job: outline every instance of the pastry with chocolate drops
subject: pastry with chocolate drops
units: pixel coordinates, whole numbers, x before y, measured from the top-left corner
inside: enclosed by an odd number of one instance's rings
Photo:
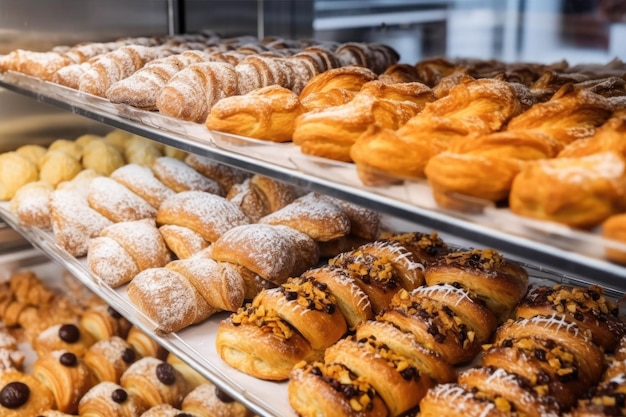
[[[97,342],[89,348],[85,354],[83,359],[85,363],[92,371],[99,382],[109,381],[107,382],[119,383],[121,376],[138,358],[138,356],[130,344],[118,336],[114,336]]]
[[[197,417],[252,417],[255,415],[244,405],[231,397],[221,389],[208,381],[198,386],[185,397],[181,406],[182,412]]]
[[[626,324],[619,317],[619,308],[602,293],[602,289],[597,286],[582,287],[557,284],[551,287],[543,286],[534,289],[521,301],[516,310],[516,317],[529,318],[536,315],[548,315],[553,314],[566,316],[570,320],[576,322],[581,329],[587,329],[591,331],[593,342],[600,346],[607,352],[613,352],[618,346],[620,340],[626,333]]]
[[[134,394],[130,393],[117,383],[107,381],[103,381],[91,388],[81,399],[78,406],[78,414],[83,417],[140,417],[147,408],[140,397]]]
[[[40,333],[32,342],[32,347],[39,356],[58,350],[65,350],[73,353],[81,357],[85,354],[89,347],[95,343],[96,339],[88,332],[83,329],[76,323],[65,323],[61,324],[56,324],[49,327]]]
[[[115,335],[124,339],[126,338],[132,325],[129,321],[113,308],[105,304],[100,304],[88,308],[82,315],[79,321],[80,327],[86,332],[91,334],[96,341],[109,339]]]
[[[15,417],[34,416],[54,406],[55,402],[52,392],[44,385],[31,375],[15,370],[6,370],[0,373],[0,414],[4,417]]]
[[[420,232],[407,232],[403,233],[389,232],[381,232],[380,239],[388,240],[401,243],[400,244],[405,248],[412,253],[417,260],[425,266],[427,266],[438,258],[448,254],[452,252],[452,248],[448,246],[446,242],[439,236],[437,232],[426,233]]]

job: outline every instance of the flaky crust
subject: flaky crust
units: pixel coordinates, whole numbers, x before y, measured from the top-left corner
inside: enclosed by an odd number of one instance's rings
[[[203,175],[184,162],[174,157],[163,156],[156,159],[151,167],[152,171],[157,179],[176,192],[189,191],[202,191],[222,196],[225,194],[220,184],[216,181]]]
[[[428,391],[424,397],[420,402],[420,417],[438,417],[442,416],[459,417],[471,416],[492,417],[504,417],[510,414],[498,409],[493,402],[485,399],[478,398],[474,393],[455,383],[439,384]]]
[[[67,322],[54,324],[41,331],[31,342],[33,348],[39,357],[61,350],[71,352],[80,357],[84,355],[90,346],[94,344],[96,340],[90,333],[85,331],[76,323]]]
[[[26,415],[37,415],[42,412],[53,407],[55,403],[54,397],[51,391],[37,379],[31,375],[15,370],[4,370],[0,375],[0,396],[3,400],[0,403],[0,411],[4,417],[22,417]],[[28,395],[23,395],[27,393],[20,389],[16,389],[15,383],[24,384],[28,389]],[[6,403],[5,400],[9,395],[10,392],[13,401]],[[21,394],[16,395],[16,391]]]
[[[165,360],[168,352],[152,338],[138,328],[139,327],[132,326],[129,331],[126,340],[133,348],[140,357],[154,357],[158,359]]]
[[[159,232],[169,250],[173,252],[177,259],[186,259],[191,257],[209,246],[209,243],[199,234],[186,226],[170,225],[166,224],[159,227]]]
[[[93,387],[81,398],[78,408],[78,414],[82,416],[91,417],[107,416],[114,417],[138,417],[148,408],[143,404],[143,400],[136,395],[125,390],[119,384],[111,382],[101,382]]]
[[[119,383],[121,376],[138,357],[130,344],[120,337],[116,336],[110,338],[98,341],[88,349],[83,358],[86,364],[92,371],[98,382],[109,381],[107,382]]]
[[[136,194],[131,191],[123,185],[112,179],[107,177],[98,177],[91,180],[87,197],[90,206],[104,216],[114,222],[133,221],[143,219],[153,219],[156,215],[156,209]]]
[[[299,96],[300,100],[302,100],[313,93],[326,91],[337,88],[342,88],[351,91],[358,91],[367,82],[375,80],[377,77],[375,73],[368,68],[357,66],[344,66],[342,67],[330,69],[319,74],[312,78],[304,87]]]
[[[615,240],[622,244],[626,244],[626,214],[616,214],[606,219],[601,225],[602,235],[606,238]],[[606,254],[607,258],[615,262],[618,262],[622,264],[626,264],[626,251],[614,248],[607,245],[606,250]]]
[[[198,386],[185,397],[181,406],[181,410],[185,413],[189,413],[195,416],[202,417],[253,417],[254,413],[241,403],[231,398],[216,386],[206,381],[205,383]]]
[[[91,306],[82,314],[79,321],[80,327],[93,336],[97,341],[107,339],[114,336],[118,336],[122,338],[126,338],[132,325],[128,320],[111,307],[105,304]]]

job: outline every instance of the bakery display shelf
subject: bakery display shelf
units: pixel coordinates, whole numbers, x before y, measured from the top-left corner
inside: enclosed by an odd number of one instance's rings
[[[295,145],[267,142],[208,131],[204,125],[179,120],[152,112],[112,103],[108,100],[18,73],[9,71],[0,74],[0,87],[70,111],[83,116],[216,161],[284,181],[313,191],[317,191],[362,205],[392,216],[405,219],[427,228],[456,236],[484,247],[493,247],[523,260],[582,277],[594,276],[604,285],[624,291],[626,287],[626,268],[608,261],[603,256],[605,247],[623,245],[600,238],[594,233],[576,232],[566,228],[529,221],[512,215],[507,211],[485,205],[475,204],[480,209],[468,212],[441,208],[434,203],[428,184],[418,181],[406,181],[402,184],[382,187],[367,187],[360,182],[353,165],[301,154]]]
[[[26,238],[36,248],[28,253],[29,259],[41,261],[45,256],[64,268],[87,287],[143,331],[152,337],[165,348],[179,357],[234,398],[241,402],[260,416],[275,417],[296,417],[295,413],[289,404],[287,389],[287,382],[275,382],[259,380],[232,368],[221,360],[215,348],[215,339],[220,322],[227,317],[228,313],[218,313],[202,323],[188,327],[175,333],[162,333],[151,320],[135,307],[126,294],[125,286],[114,289],[99,281],[90,272],[85,258],[75,258],[57,245],[52,233],[38,229],[24,228],[19,225],[15,216],[9,211],[7,203],[0,203],[0,217]],[[552,285],[557,283],[576,285],[599,284],[591,277],[587,280],[558,272],[537,265],[523,264],[529,273],[531,286]],[[604,287],[605,294],[615,300],[622,298],[624,292]],[[395,222],[392,218],[390,224],[402,226],[404,221]]]

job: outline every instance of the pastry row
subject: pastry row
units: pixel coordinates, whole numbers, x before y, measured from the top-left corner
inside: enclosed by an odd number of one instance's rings
[[[175,416],[183,412],[196,417],[220,415],[252,416],[251,412],[217,388],[109,307],[69,275],[62,277],[68,286],[64,290],[48,288],[31,270],[15,271],[3,286],[0,319],[3,324],[0,335],[0,413],[4,416],[97,416],[104,417]],[[26,370],[23,348],[26,342],[35,356]]]

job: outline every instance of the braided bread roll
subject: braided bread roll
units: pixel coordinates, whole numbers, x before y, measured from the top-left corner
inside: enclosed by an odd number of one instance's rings
[[[175,74],[160,91],[157,97],[156,106],[161,114],[189,121],[200,123],[205,121],[212,106],[220,99],[239,93],[237,75],[235,68],[232,64],[220,62],[203,62],[192,64]]]

